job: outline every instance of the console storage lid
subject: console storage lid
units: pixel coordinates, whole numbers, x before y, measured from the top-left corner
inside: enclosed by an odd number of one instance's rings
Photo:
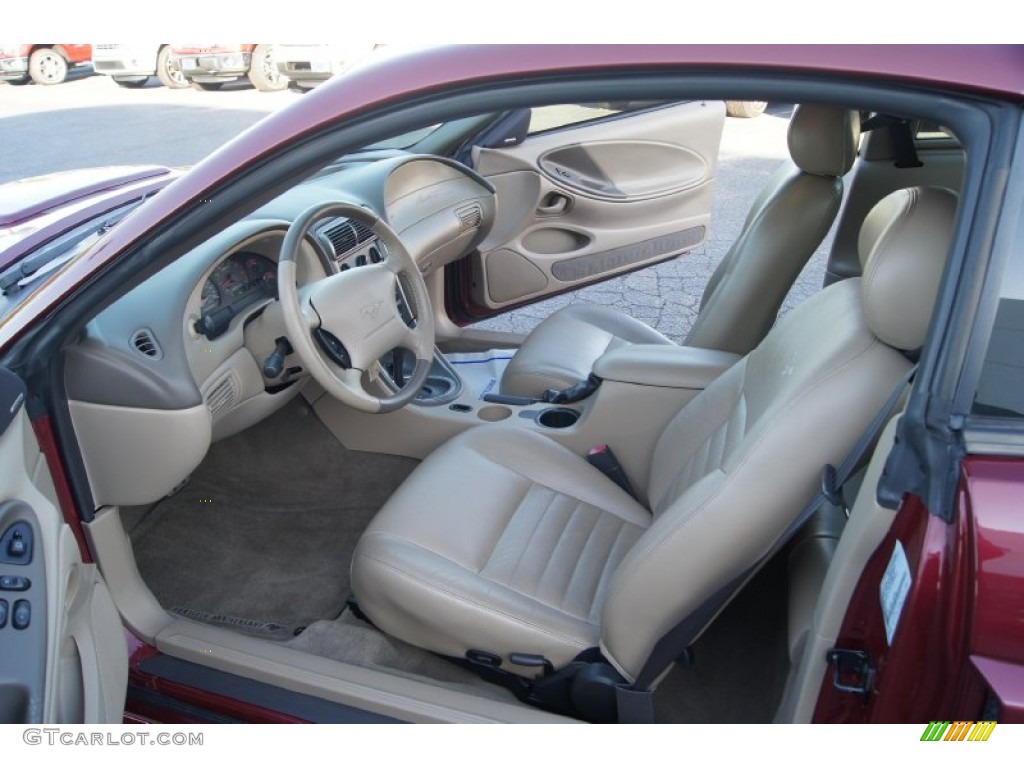
[[[716,350],[661,344],[629,344],[605,353],[594,364],[593,372],[603,379],[642,385],[691,389],[703,389],[723,372],[740,359],[740,355]]]

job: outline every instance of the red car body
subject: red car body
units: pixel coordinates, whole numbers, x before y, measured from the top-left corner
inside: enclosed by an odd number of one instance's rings
[[[590,45],[586,46],[470,46],[422,51],[384,59],[327,83],[290,108],[275,113],[166,186],[87,253],[52,276],[0,323],[0,353],[9,350],[99,273],[170,232],[203,201],[216,197],[236,177],[257,170],[289,150],[339,127],[354,125],[395,105],[516,80],[670,71],[684,77],[706,71],[767,72],[859,82],[898,82],[957,96],[976,96],[1005,104],[1010,121],[1020,124],[1024,99],[1024,49],[916,46],[742,46]],[[1024,496],[1024,458],[1012,455],[968,455],[961,461],[951,510],[930,510],[921,496],[906,494],[890,533],[868,562],[852,599],[838,644],[867,651],[876,665],[875,694],[867,701],[836,689],[826,677],[813,719],[828,722],[925,722],[936,719],[980,720],[984,712],[998,710],[1000,722],[1024,722],[1024,513],[1019,502]],[[133,685],[204,709],[258,722],[293,722],[296,718],[139,672],[136,664],[156,652],[140,643],[133,657]],[[905,542],[913,580],[902,628],[890,648],[877,603],[878,585],[896,537]],[[49,419],[36,418],[36,433],[50,461],[69,525],[80,528]],[[107,180],[95,189],[87,184],[62,203],[124,189],[138,190],[148,184],[162,186],[166,178],[154,171]],[[138,700],[130,706],[135,719],[186,719],[181,713]],[[26,222],[58,206],[51,204],[0,212],[0,226]],[[4,258],[10,263],[46,237],[42,235]],[[1014,169],[1024,168],[1024,160],[1016,157]]]

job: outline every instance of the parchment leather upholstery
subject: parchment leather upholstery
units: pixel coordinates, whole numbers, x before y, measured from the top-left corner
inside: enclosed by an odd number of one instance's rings
[[[379,628],[417,646],[457,657],[474,648],[507,657],[510,652],[540,653],[560,667],[582,650],[596,645],[627,680],[636,677],[657,639],[763,554],[817,490],[822,464],[840,462],[911,365],[901,350],[922,345],[946,257],[956,209],[955,195],[942,189],[908,189],[890,194],[870,215],[861,244],[864,275],[828,287],[785,316],[755,349],[717,378],[670,421],[656,444],[647,490],[649,512],[575,454],[526,425],[475,427],[444,445],[419,466],[370,524],[353,556],[352,585],[361,607]]]

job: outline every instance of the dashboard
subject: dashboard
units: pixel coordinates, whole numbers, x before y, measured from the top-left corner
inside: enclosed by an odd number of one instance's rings
[[[98,504],[145,504],[168,492],[201,461],[211,441],[227,437],[269,416],[296,394],[308,377],[296,355],[288,354],[279,370],[264,365],[286,334],[277,296],[278,260],[289,225],[311,206],[334,200],[366,206],[391,226],[428,280],[442,278],[441,267],[470,253],[490,230],[497,210],[493,186],[469,169],[447,158],[393,153],[378,159],[343,161],[291,189],[202,243],[107,307],[89,323],[65,354],[65,382],[73,420]],[[369,227],[336,216],[312,227],[296,259],[298,286],[387,259],[387,251]],[[153,430],[161,430],[174,443],[174,461],[167,462],[167,445],[151,439]],[[114,456],[108,448],[114,440],[127,448]]]

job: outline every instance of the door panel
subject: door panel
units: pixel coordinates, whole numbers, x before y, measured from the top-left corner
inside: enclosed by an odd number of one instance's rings
[[[695,102],[611,117],[529,136],[518,146],[503,148],[474,148],[474,165],[497,189],[498,215],[491,233],[471,259],[473,302],[492,311],[543,298],[678,255],[702,244],[709,233],[712,188],[725,114],[723,102]]]
[[[0,722],[29,723],[121,723],[128,670],[127,644],[115,606],[95,565],[83,563],[74,535],[59,511],[48,469],[23,408],[24,390],[19,379],[0,368],[0,397],[7,424],[0,423],[0,577],[8,577],[0,583]]]

